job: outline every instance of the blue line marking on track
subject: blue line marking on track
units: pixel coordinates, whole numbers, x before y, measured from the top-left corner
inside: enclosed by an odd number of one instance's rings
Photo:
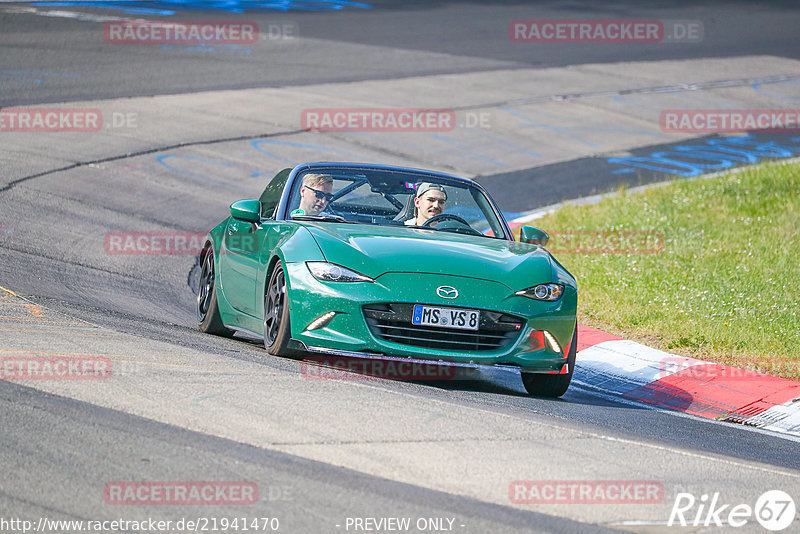
[[[28,75],[48,77],[76,78],[81,78],[83,75],[72,73],[68,73],[48,72],[38,71],[16,70],[11,70],[8,69],[0,71],[0,74],[19,75]]]
[[[743,163],[755,163],[764,158],[788,158],[800,153],[800,146],[786,146],[775,141],[759,139],[754,133],[741,137],[734,137],[707,140],[704,145],[679,145],[671,147],[670,150],[653,152],[649,156],[613,157],[606,160],[610,164],[626,166],[613,172],[615,174],[626,172],[634,172],[635,167],[672,175],[687,177],[699,175],[711,170],[731,168]],[[800,143],[800,137],[794,137],[789,141]]]
[[[475,159],[490,163],[499,167],[505,167],[505,165],[501,162],[479,153],[473,149],[466,147],[459,143],[451,139],[449,139],[440,134],[434,134],[434,138],[440,141],[450,145],[460,150],[473,159]]]
[[[772,94],[761,89],[760,86],[764,84],[761,83],[754,83],[752,87],[754,91],[762,95],[767,96],[774,99],[790,101],[800,101],[800,96],[796,97],[792,96],[778,95]],[[784,83],[799,84],[798,80],[788,80],[790,81],[781,82],[779,83]],[[773,83],[772,85],[778,85]]]
[[[601,147],[577,136],[567,131],[567,128],[555,126],[541,122],[537,122],[517,111],[507,106],[500,106],[499,109],[508,113],[518,118],[527,123],[532,127],[537,127],[555,132],[563,135],[593,148],[600,149]]]
[[[177,10],[190,11],[225,11],[231,13],[265,12],[312,11],[335,11],[347,8],[368,9],[373,8],[370,4],[345,0],[193,0],[111,1],[101,0],[76,0],[72,1],[48,1],[35,2],[31,5],[38,7],[84,7],[114,9],[130,15],[145,15],[168,16],[175,15]]]
[[[144,6],[144,2],[120,2],[90,1],[57,2],[36,2],[32,4],[35,7],[84,7],[99,8],[119,10],[128,15],[147,16],[170,16],[175,14],[174,10],[156,9]]]
[[[13,81],[19,81],[37,84],[45,83],[44,78],[81,78],[81,74],[67,73],[61,73],[7,69],[5,70],[0,70],[0,78]]]
[[[230,168],[234,168],[234,165],[210,159],[193,156],[170,154],[165,154],[157,158],[157,161],[162,165],[171,170],[181,174],[195,178],[207,179],[207,176],[189,171],[184,170],[169,164],[165,163],[165,160],[172,158],[177,158],[187,160],[198,161],[209,164],[222,166]]]
[[[256,140],[251,143],[255,149],[275,159],[288,163],[294,164],[296,160],[289,159],[278,156],[262,148],[261,144],[267,144],[305,149],[337,154],[342,154],[355,159],[357,161],[363,161],[375,163],[375,161],[370,159],[366,159],[361,155],[337,149],[328,148],[323,146],[297,143],[265,139],[260,140]]]
[[[162,44],[158,48],[169,51],[188,52],[217,53],[231,53],[243,55],[249,55],[253,53],[252,49],[247,48],[243,48],[238,45],[232,44],[216,44],[212,46],[204,44],[190,45]]]
[[[408,141],[407,137],[402,138],[402,140],[391,134],[383,134],[379,135],[374,133],[366,132],[348,132],[348,135],[351,135],[363,137],[369,137],[374,139],[378,139],[382,142],[387,143],[391,143],[406,148],[416,149],[420,151],[431,150],[432,143],[416,143]],[[407,153],[403,154],[404,158],[414,157],[413,151],[410,155]]]
[[[536,152],[512,143],[505,139],[493,137],[485,132],[474,128],[462,128],[462,131],[465,131],[473,135],[492,141],[505,147],[509,147],[517,151],[540,159],[542,155]]]

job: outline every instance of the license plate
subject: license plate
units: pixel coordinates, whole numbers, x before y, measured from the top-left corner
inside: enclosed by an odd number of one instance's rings
[[[480,322],[480,310],[475,310],[419,305],[415,305],[413,311],[412,324],[419,325],[439,326],[444,328],[474,330],[478,330]]]

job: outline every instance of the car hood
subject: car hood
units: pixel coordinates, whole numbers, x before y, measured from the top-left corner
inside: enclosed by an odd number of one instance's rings
[[[523,289],[539,283],[551,281],[554,275],[551,257],[547,251],[535,245],[477,236],[472,236],[443,231],[400,227],[321,222],[305,224],[319,245],[327,261],[347,267],[372,278],[391,272],[446,274],[500,282],[514,290]]]

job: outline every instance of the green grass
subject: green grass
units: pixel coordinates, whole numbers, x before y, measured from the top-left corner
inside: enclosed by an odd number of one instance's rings
[[[555,253],[556,258],[576,277],[579,287],[579,321],[671,352],[794,379],[800,378],[800,304],[800,164],[769,163],[719,177],[676,182],[634,194],[622,193],[589,206],[567,207],[530,223],[549,232],[629,230],[662,232],[663,250],[650,254]]]

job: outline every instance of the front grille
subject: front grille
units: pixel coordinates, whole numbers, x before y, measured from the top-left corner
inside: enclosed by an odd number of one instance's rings
[[[364,306],[363,311],[368,326],[373,335],[382,340],[405,345],[441,350],[460,351],[491,351],[501,349],[515,341],[524,329],[525,321],[518,317],[493,311],[481,310],[481,317],[478,330],[456,330],[432,326],[412,325],[413,304],[401,303],[383,303]]]

